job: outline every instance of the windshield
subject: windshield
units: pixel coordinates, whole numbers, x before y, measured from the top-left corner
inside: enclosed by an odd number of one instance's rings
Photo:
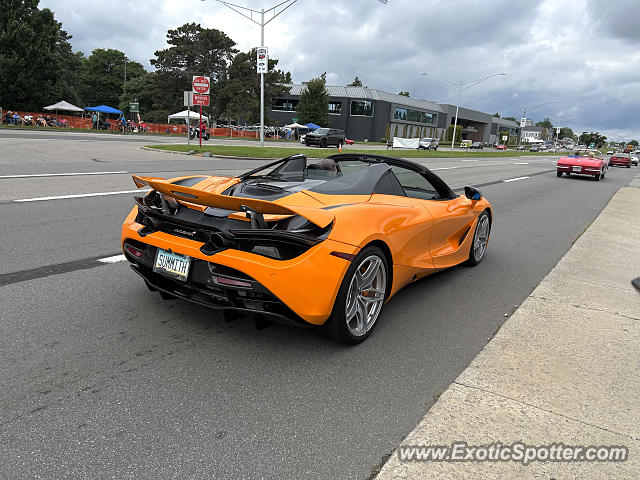
[[[323,135],[328,133],[329,131],[329,129],[327,128],[318,128],[312,133]]]

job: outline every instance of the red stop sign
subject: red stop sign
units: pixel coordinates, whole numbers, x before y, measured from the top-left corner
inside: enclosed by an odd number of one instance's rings
[[[210,84],[209,77],[201,76],[194,76],[193,78],[192,85],[193,91],[200,94],[209,94]]]

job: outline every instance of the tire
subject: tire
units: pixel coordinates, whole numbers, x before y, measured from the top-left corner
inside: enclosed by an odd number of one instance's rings
[[[320,147],[322,148],[326,148],[327,146],[327,140],[325,139],[321,139],[320,143]]]
[[[333,339],[342,343],[353,345],[361,342],[369,336],[375,327],[391,287],[390,267],[384,254],[380,249],[373,245],[362,250],[353,260],[344,277],[336,298],[331,316],[324,325],[325,332]],[[368,295],[362,295],[366,291]],[[366,278],[362,274],[367,274]]]
[[[631,168],[631,164],[629,164],[628,163],[627,168]]]
[[[557,177],[562,177],[563,173],[562,171],[557,171]]]
[[[477,266],[484,258],[490,234],[491,224],[489,214],[486,210],[482,212],[478,218],[470,250],[469,257],[466,263],[471,266]]]
[[[601,174],[598,174],[594,176],[594,180],[597,181],[599,181],[601,177]]]

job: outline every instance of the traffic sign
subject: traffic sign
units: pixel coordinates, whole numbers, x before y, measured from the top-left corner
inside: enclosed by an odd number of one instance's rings
[[[210,81],[209,77],[201,76],[193,76],[192,85],[194,93],[205,95],[209,95],[210,85]]]
[[[527,120],[524,116],[522,119],[521,117],[520,123],[520,127],[522,128],[526,127]]]
[[[257,47],[257,73],[268,73],[268,52],[267,47]]]
[[[205,95],[197,94],[194,93],[192,97],[193,101],[192,105],[209,106],[210,104],[209,99],[209,95]]]
[[[130,102],[129,104],[129,108],[130,112],[139,112],[139,103],[135,102]]]

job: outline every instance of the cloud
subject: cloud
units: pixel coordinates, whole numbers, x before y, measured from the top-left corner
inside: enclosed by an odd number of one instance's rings
[[[640,77],[636,69],[640,61],[640,29],[633,24],[640,16],[640,3],[636,0],[579,0],[514,2],[510,0],[461,0],[454,2],[442,0],[390,0],[387,5],[375,0],[300,0],[265,27],[265,41],[272,57],[279,59],[279,68],[290,71],[294,80],[300,83],[326,71],[329,84],[345,85],[357,75],[367,86],[396,93],[407,89],[412,96],[447,103],[456,103],[456,91],[432,78],[419,75],[423,71],[456,81],[466,82],[503,71],[509,76],[492,78],[464,92],[461,101],[465,107],[520,117],[523,107],[555,102],[530,112],[535,121],[547,117],[580,131],[590,125],[614,135],[640,137]],[[109,2],[89,2],[77,0],[43,0],[40,5],[50,7],[73,38],[74,49],[88,53],[95,48],[117,48],[149,68],[153,52],[166,46],[166,30],[193,21],[224,31],[244,52],[260,43],[260,28],[214,0],[195,0],[143,2],[116,0]],[[234,2],[257,10],[280,3],[261,0],[238,0]]]

